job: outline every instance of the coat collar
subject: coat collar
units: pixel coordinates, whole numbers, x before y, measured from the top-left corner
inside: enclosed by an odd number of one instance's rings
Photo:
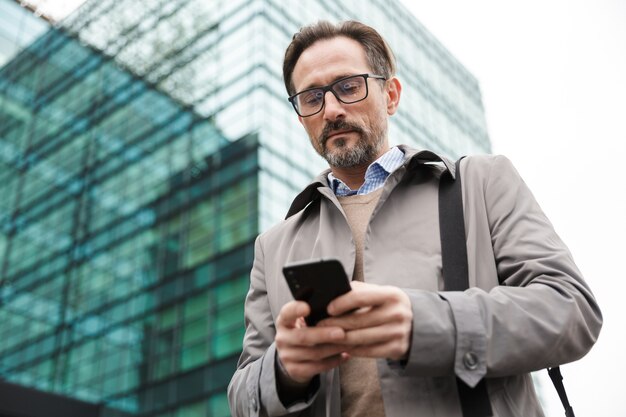
[[[456,178],[455,164],[447,158],[443,157],[432,151],[426,150],[419,150],[403,145],[397,146],[405,153],[405,159],[402,166],[406,166],[407,170],[411,171],[424,164],[443,163],[445,170],[449,172],[453,178]],[[331,169],[326,169],[321,173],[301,192],[296,196],[291,205],[285,218],[288,218],[305,208],[306,206],[320,197],[322,192],[325,192],[324,188],[331,190],[328,186],[327,176]]]

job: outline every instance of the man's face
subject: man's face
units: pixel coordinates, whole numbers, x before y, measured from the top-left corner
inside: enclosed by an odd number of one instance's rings
[[[357,166],[368,165],[388,150],[387,129],[387,117],[395,112],[399,97],[399,83],[394,79],[386,82],[370,78],[368,82],[368,96],[365,100],[351,104],[342,103],[330,92],[326,93],[324,107],[321,112],[309,117],[298,117],[309,136],[313,147],[332,167],[349,168]],[[325,86],[343,77],[373,72],[367,62],[365,50],[357,41],[344,37],[336,37],[331,39],[318,41],[304,51],[299,58],[294,68],[292,79],[297,92],[313,87]]]

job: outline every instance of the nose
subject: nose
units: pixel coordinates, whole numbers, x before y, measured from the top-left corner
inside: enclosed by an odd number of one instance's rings
[[[324,104],[323,115],[325,121],[335,121],[341,118],[345,118],[345,111],[343,103],[340,102],[331,91],[326,91],[324,99]]]

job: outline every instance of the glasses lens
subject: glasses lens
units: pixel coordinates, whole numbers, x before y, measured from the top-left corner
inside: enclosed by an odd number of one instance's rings
[[[341,102],[348,104],[354,103],[366,99],[368,92],[366,75],[357,75],[339,80],[327,87],[320,88],[316,88],[302,92],[294,96],[292,102],[298,113],[301,117],[306,117],[318,113],[324,105],[325,93],[329,88],[333,93]]]
[[[341,80],[338,81],[332,85],[332,90],[341,101],[347,104],[363,100],[367,94],[367,89],[366,80],[364,76],[359,75]]]
[[[321,89],[314,89],[312,90],[304,91],[296,96],[294,100],[299,113],[302,117],[313,114],[319,111],[323,105],[324,95],[324,91]]]

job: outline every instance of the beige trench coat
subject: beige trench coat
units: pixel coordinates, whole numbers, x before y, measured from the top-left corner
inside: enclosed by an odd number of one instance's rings
[[[404,290],[411,299],[414,317],[412,341],[408,362],[403,366],[382,359],[377,363],[386,416],[461,416],[454,375],[472,386],[485,376],[494,414],[503,417],[543,416],[528,372],[576,360],[586,354],[597,339],[602,321],[600,310],[567,249],[510,162],[502,156],[476,156],[465,158],[461,164],[469,270],[470,289],[463,292],[443,291],[438,214],[438,181],[443,168],[454,174],[454,165],[443,159],[445,167],[428,163],[435,155],[401,146],[406,156],[405,164],[389,176],[369,224],[364,246],[364,277],[366,282],[396,286]],[[227,392],[233,416],[340,416],[339,372],[335,370],[321,375],[319,389],[309,398],[286,408],[278,398],[275,377],[275,320],[282,306],[292,298],[282,275],[282,268],[285,263],[315,258],[338,258],[348,272],[354,269],[355,251],[351,232],[341,207],[322,173],[293,203],[290,217],[257,238],[250,288],[245,305],[246,330],[242,354]]]

